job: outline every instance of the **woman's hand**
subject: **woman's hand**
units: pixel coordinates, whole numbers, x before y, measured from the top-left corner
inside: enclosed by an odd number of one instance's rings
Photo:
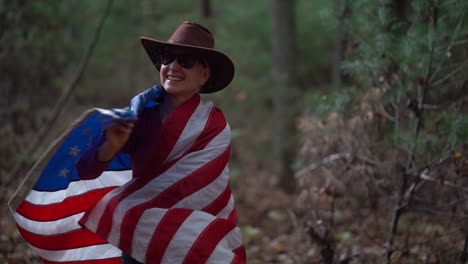
[[[116,121],[106,129],[106,140],[101,146],[98,151],[97,156],[98,161],[103,162],[108,162],[112,160],[125,144],[128,140],[134,126],[133,122]]]

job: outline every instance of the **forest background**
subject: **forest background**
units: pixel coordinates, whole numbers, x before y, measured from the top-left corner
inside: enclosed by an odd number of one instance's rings
[[[41,154],[81,112],[91,107],[112,108],[125,106],[135,94],[158,83],[158,72],[151,64],[139,42],[140,35],[166,40],[178,25],[185,21],[197,21],[207,26],[215,34],[217,48],[228,54],[236,64],[236,77],[228,88],[214,95],[205,96],[224,110],[233,130],[233,147],[230,167],[249,263],[465,263],[468,259],[467,191],[468,185],[468,77],[467,73],[468,39],[468,3],[463,0],[322,0],[192,1],[124,0],[106,1],[78,0],[56,1],[0,0],[0,146],[1,200],[4,205],[28,170]],[[19,235],[6,207],[2,206],[0,221],[0,263],[35,263],[39,260]]]

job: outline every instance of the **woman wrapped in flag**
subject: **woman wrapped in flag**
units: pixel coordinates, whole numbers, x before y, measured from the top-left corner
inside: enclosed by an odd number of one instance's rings
[[[46,263],[246,263],[246,257],[229,182],[230,128],[222,112],[211,103],[201,100],[200,93],[212,93],[223,89],[232,81],[234,74],[234,65],[229,57],[214,48],[215,43],[213,35],[204,27],[196,23],[186,22],[179,26],[167,42],[144,37],[140,40],[149,57],[159,72],[161,85],[151,88],[132,99],[130,110],[99,111],[99,116],[89,115],[73,127],[72,132],[66,135],[32,171],[41,176],[31,192],[18,207],[15,200],[22,195],[18,194],[9,202],[21,233]],[[42,178],[54,173],[70,180],[61,187],[49,186],[50,181]],[[100,135],[92,141],[89,135],[96,126],[87,124],[94,119],[108,122],[101,130]],[[86,148],[72,141],[73,133],[89,136],[90,140]],[[63,162],[59,157],[66,155],[77,157],[70,168],[62,169]],[[59,231],[61,225],[66,225],[68,229]],[[101,116],[112,116],[108,121]]]
[[[225,88],[233,78],[234,68],[232,61],[224,54],[214,49],[214,38],[208,30],[199,24],[186,22],[179,27],[167,42],[142,37],[141,41],[152,62],[160,72],[160,82],[167,94],[159,106],[145,109],[134,122],[117,122],[109,127],[102,142],[88,152],[78,163],[78,171],[81,179],[93,179],[102,174],[116,155],[121,151],[130,154],[132,161],[132,180],[109,193],[81,220],[81,224],[119,248],[123,251],[123,259],[132,264],[136,261],[148,263],[227,263],[244,261],[242,245],[237,227],[236,213],[229,185],[228,165],[230,142],[230,129],[221,111],[208,102],[202,102],[198,93],[212,93]]]

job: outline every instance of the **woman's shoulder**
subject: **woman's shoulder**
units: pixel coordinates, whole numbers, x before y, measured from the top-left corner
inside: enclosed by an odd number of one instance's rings
[[[200,103],[201,104],[206,108],[208,113],[212,116],[222,120],[225,122],[227,122],[225,115],[222,109],[216,105],[215,104],[213,101],[207,100],[201,100]]]
[[[230,133],[230,127],[225,115],[222,109],[218,107],[211,101],[207,101],[203,100],[202,102],[208,110],[207,113],[207,127],[208,125],[210,130],[216,130],[220,132],[224,130]]]

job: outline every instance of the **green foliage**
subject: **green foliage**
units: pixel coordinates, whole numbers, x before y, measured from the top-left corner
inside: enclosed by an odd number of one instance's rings
[[[45,5],[37,1],[1,1],[0,16],[0,39],[1,43],[0,52],[0,85],[1,89],[0,104],[0,118],[3,122],[0,132],[1,141],[0,148],[2,155],[0,163],[0,173],[7,171],[19,157],[19,150],[28,145],[28,140],[40,126],[47,112],[47,108],[57,99],[60,89],[57,85],[64,76],[70,58],[73,57],[72,32],[68,30],[67,26],[70,21],[68,14],[69,6],[66,2],[52,1]]]
[[[299,79],[304,83],[300,84],[311,90],[317,90],[313,86],[317,83],[322,83],[329,80],[330,64],[334,50],[334,44],[336,36],[336,23],[338,10],[333,1],[297,1],[297,26],[298,72]]]
[[[329,114],[333,112],[337,113],[342,116],[347,116],[348,111],[351,107],[352,100],[355,96],[353,93],[355,89],[335,89],[325,92],[312,91],[305,94],[306,107],[305,111],[314,115],[320,118],[326,118]]]
[[[442,130],[442,134],[446,135],[449,146],[453,149],[460,145],[468,140],[468,117],[465,115],[461,115],[457,113],[448,113],[442,116],[441,125]]]
[[[396,2],[377,3],[366,5],[367,1],[356,1],[352,3],[354,9],[359,9],[363,16],[354,16],[351,32],[357,49],[353,50],[344,65],[344,69],[352,77],[354,82],[361,84],[361,87],[377,87],[382,90],[384,95],[380,101],[393,114],[400,114],[401,108],[396,106],[403,105],[412,100],[421,100],[424,86],[427,82],[431,87],[425,95],[424,103],[443,104],[462,94],[461,85],[466,79],[461,69],[465,69],[466,54],[464,45],[458,46],[453,44],[463,39],[464,35],[461,29],[467,15],[467,4],[462,1],[412,1],[406,6],[393,6]],[[399,125],[398,129],[413,129],[405,123],[405,117],[398,116],[403,120],[397,120]],[[368,20],[365,15],[377,14],[378,20]],[[395,143],[402,144],[401,137],[395,136]],[[446,81],[443,88],[440,82],[450,76],[450,82]],[[461,129],[465,128],[454,123],[449,127]],[[459,56],[455,58],[451,53],[456,49]],[[460,114],[452,113],[457,117],[451,121],[459,120]],[[407,134],[402,131],[397,131],[396,135]],[[457,142],[450,136],[451,145]],[[431,118],[438,118],[432,114]]]

